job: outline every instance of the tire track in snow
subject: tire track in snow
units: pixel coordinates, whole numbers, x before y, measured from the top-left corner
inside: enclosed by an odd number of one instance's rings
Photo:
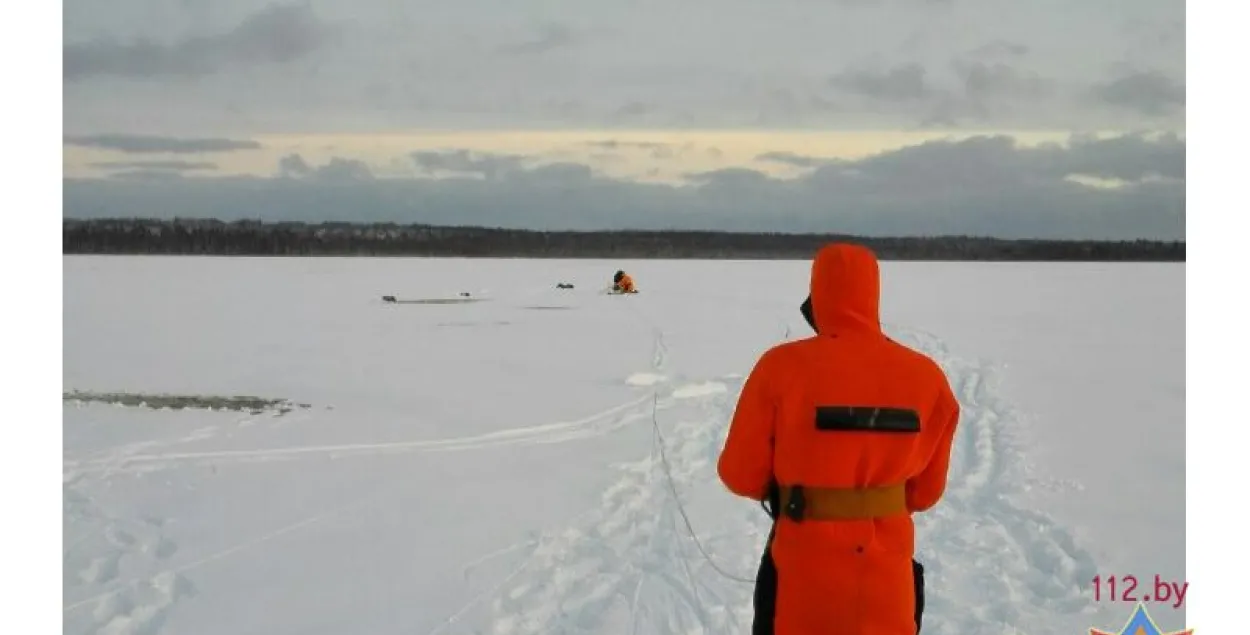
[[[925,632],[951,635],[1021,633],[1021,629],[1053,623],[1055,616],[1092,612],[1094,608],[1082,588],[1097,570],[1095,562],[1067,529],[1044,514],[1015,502],[1037,482],[1027,472],[1024,457],[1012,435],[1021,420],[996,390],[993,367],[953,357],[938,337],[904,328],[900,340],[933,357],[946,370],[962,407],[947,495],[933,511],[916,515],[918,557],[926,564],[928,587]],[[505,583],[493,602],[489,632],[497,635],[572,634],[625,631],[656,634],[746,632],[751,620],[751,586],[725,579],[698,553],[681,521],[660,464],[657,446],[644,459],[615,466],[621,477],[603,493],[599,506],[574,525],[547,535],[520,565],[530,574]],[[674,484],[687,510],[724,498],[714,468],[742,378],[720,378],[715,382],[667,386],[670,411],[682,403],[696,408],[698,415],[663,424]],[[759,508],[735,499],[728,513],[715,517],[695,514],[695,530],[721,529],[716,534],[700,533],[698,538],[720,568],[753,579],[769,522]]]

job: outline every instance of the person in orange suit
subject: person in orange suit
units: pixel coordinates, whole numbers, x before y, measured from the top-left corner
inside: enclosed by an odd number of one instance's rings
[[[914,559],[914,513],[933,508],[945,491],[952,444],[960,409],[945,374],[933,359],[886,338],[879,321],[879,264],[874,254],[863,246],[834,243],[821,249],[811,264],[810,295],[801,308],[816,333],[811,337],[778,345],[762,354],[744,383],[718,463],[719,478],[733,494],[761,502],[774,520],[756,581],[754,634],[916,635],[920,630],[924,599],[924,567]]]
[[[613,280],[613,284],[612,291],[619,293],[636,293],[637,290],[632,277],[623,271],[619,270],[615,274]]]

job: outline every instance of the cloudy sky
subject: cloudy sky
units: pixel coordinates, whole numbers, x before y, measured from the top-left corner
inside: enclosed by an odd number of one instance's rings
[[[293,3],[235,0],[66,0],[64,6],[64,216],[213,216],[227,218],[382,220],[559,228],[637,227],[915,234],[950,233],[1023,237],[1184,238],[1185,9],[1183,0],[752,0],[456,0],[305,0]]]

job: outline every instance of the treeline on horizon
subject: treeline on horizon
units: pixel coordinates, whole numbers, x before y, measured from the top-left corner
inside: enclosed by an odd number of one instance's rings
[[[63,224],[63,254],[73,255],[346,256],[488,257],[497,258],[751,259],[809,259],[822,246],[832,241],[854,242],[873,248],[882,260],[1017,261],[1185,261],[1184,241],[1149,241],[1014,240],[972,236],[872,237],[830,234],[744,233],[675,230],[661,231],[610,230],[584,232],[384,223],[223,221],[212,219],[132,219],[64,219]]]

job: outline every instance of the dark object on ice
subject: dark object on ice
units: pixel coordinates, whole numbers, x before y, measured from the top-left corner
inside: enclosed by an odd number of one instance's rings
[[[403,305],[453,305],[474,303],[484,301],[484,299],[471,297],[466,293],[461,293],[461,297],[445,298],[411,298],[400,300],[393,296],[383,296],[383,303]]]
[[[128,393],[101,393],[77,391],[63,393],[63,400],[81,403],[103,403],[126,407],[137,407],[158,410],[168,409],[173,410],[193,409],[198,410],[226,410],[259,414],[266,412],[272,412],[277,416],[285,415],[296,408],[305,409],[311,408],[310,404],[293,402],[286,399],[273,399],[250,396],[190,395]]]
[[[574,285],[573,284],[561,282],[556,285],[557,288],[562,289],[573,289]]]
[[[461,292],[459,295],[462,297],[470,297],[470,293],[468,292]]]

